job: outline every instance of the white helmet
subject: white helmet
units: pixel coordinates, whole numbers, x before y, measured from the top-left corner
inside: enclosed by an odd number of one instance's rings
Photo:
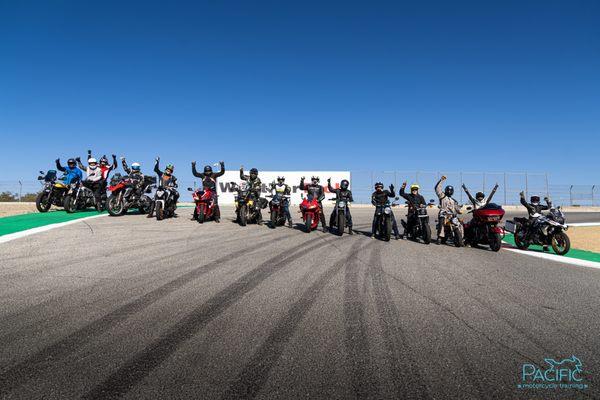
[[[97,166],[97,160],[94,158],[89,158],[88,161],[88,163],[91,169],[95,169]],[[92,164],[96,164],[94,166],[90,165]]]
[[[131,169],[135,171],[140,171],[141,166],[140,165],[139,163],[135,162],[133,164],[132,162]]]

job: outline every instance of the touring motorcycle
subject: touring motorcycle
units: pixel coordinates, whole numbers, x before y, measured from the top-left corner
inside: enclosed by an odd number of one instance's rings
[[[570,249],[570,240],[566,233],[568,226],[565,222],[565,217],[561,207],[552,207],[546,215],[534,213],[531,220],[527,218],[516,218],[512,221],[507,221],[505,229],[514,234],[515,243],[518,248],[525,251],[531,245],[551,246],[555,253],[559,255],[565,255]]]
[[[504,229],[499,224],[505,214],[504,208],[494,203],[490,203],[483,207],[475,210],[471,207],[467,207],[468,211],[472,212],[473,217],[468,223],[464,224],[464,235],[465,243],[475,247],[481,244],[489,246],[492,251],[496,252],[500,250],[504,236]]]
[[[111,193],[107,202],[107,210],[111,216],[119,216],[125,214],[129,208],[137,208],[142,215],[146,213],[151,209],[152,200],[148,195],[152,190],[156,182],[156,177],[152,176],[144,176],[144,181],[140,183],[138,180],[134,179],[127,175],[123,176],[117,173],[112,178],[108,189]]]

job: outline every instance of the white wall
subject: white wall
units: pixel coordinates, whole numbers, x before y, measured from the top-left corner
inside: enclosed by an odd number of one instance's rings
[[[341,180],[346,179],[350,181],[350,171],[259,171],[259,177],[263,183],[262,194],[263,197],[269,194],[267,189],[270,183],[276,180],[279,175],[285,177],[285,183],[289,185],[292,189],[291,198],[291,204],[300,204],[302,190],[299,189],[300,179],[303,175],[306,178],[304,183],[309,184],[312,176],[319,176],[321,184],[324,188],[327,200],[335,197],[335,195],[329,193],[327,189],[327,179],[331,178],[331,183],[333,187],[338,187]],[[220,204],[234,204],[234,193],[230,191],[230,183],[234,182],[238,184],[241,182],[239,174],[239,169],[235,171],[227,171],[222,177],[218,178],[217,190]],[[244,171],[245,176],[249,174],[249,169]]]

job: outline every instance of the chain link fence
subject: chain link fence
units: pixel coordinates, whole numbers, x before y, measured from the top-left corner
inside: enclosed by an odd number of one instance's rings
[[[548,173],[480,172],[443,172],[448,178],[446,184],[455,186],[455,196],[461,203],[468,202],[467,197],[461,187],[464,183],[473,195],[479,190],[489,195],[496,182],[499,186],[494,198],[494,202],[506,205],[514,205],[519,204],[519,192],[524,191],[528,199],[530,195],[550,196],[556,205],[593,206],[600,206],[600,191],[598,185],[581,185],[559,184],[550,183]],[[383,182],[386,187],[394,183],[397,193],[405,180],[408,184],[417,183],[421,186],[421,193],[427,200],[433,199],[437,200],[434,190],[434,186],[441,176],[442,172],[432,171],[420,171],[399,170],[395,171],[351,171],[351,187],[354,196],[355,202],[369,204],[375,182]],[[31,202],[32,194],[36,194],[41,188],[40,182],[29,180],[0,181],[0,201],[17,201],[21,198]],[[190,187],[194,188],[200,185],[199,180],[179,180],[179,189],[182,201],[191,201],[191,196],[186,189]],[[286,182],[291,185],[295,182]]]

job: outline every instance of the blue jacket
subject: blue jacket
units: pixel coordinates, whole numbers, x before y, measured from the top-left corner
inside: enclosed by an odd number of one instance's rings
[[[65,175],[63,178],[63,184],[68,185],[74,181],[79,180],[80,182],[83,178],[82,170],[76,167],[72,168],[68,166],[65,167],[61,166],[60,161],[56,159],[56,165],[58,170],[65,173]]]

